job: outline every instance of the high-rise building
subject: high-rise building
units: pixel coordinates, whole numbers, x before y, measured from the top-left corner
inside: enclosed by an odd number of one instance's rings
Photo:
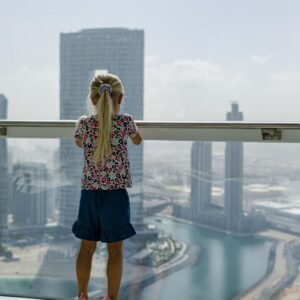
[[[0,154],[1,152],[0,159],[0,244],[2,239],[6,239],[8,235],[8,205],[9,201],[8,196],[9,198],[8,181],[8,168],[7,143],[5,138],[0,140]],[[2,94],[0,94],[0,119],[7,119],[7,113],[8,101],[6,97]]]
[[[226,225],[228,230],[237,231],[241,231],[243,226],[243,142],[226,142],[225,159],[225,194],[224,205],[225,211]],[[238,103],[233,102],[231,106],[231,111],[227,113],[226,120],[231,121],[243,121],[243,113],[239,111]]]
[[[125,90],[125,100],[121,107],[121,113],[128,112],[137,120],[143,119],[144,63],[144,30],[131,30],[123,28],[100,28],[98,29],[88,29],[70,33],[61,33],[60,38],[60,119],[78,119],[79,116],[88,114],[87,107],[87,100],[91,80],[99,70],[115,74],[121,79]],[[59,199],[60,203],[60,226],[65,227],[69,230],[76,217],[78,209],[80,194],[80,181],[82,169],[82,150],[76,147],[73,140],[60,140],[60,165],[61,175],[69,184],[61,187]],[[143,145],[136,146],[128,143],[130,161],[133,179],[133,187],[127,190],[130,196],[131,212],[131,220],[134,225],[143,224],[143,191],[142,187],[143,173]]]
[[[225,152],[225,190],[224,209],[220,204],[213,201],[212,190],[212,142],[204,142],[196,141],[192,143],[191,160],[191,194],[189,207],[184,203],[178,203],[174,204],[173,215],[180,218],[191,220],[196,223],[214,227],[227,232],[241,234],[253,233],[263,229],[266,223],[265,218],[258,214],[254,213],[243,214],[243,142],[227,142]],[[227,121],[243,121],[243,113],[239,111],[238,104],[234,101],[231,107],[231,111],[227,113]]]
[[[191,217],[193,221],[200,221],[200,216],[201,212],[206,209],[211,202],[212,196],[212,180],[211,176],[212,168],[212,143],[210,142],[195,141],[192,143],[191,158]]]
[[[48,189],[48,173],[46,165],[42,163],[35,163],[31,162],[29,163],[18,163],[13,166],[13,222],[16,227],[29,226],[39,226],[46,225],[47,221],[47,203],[48,197],[47,193]]]

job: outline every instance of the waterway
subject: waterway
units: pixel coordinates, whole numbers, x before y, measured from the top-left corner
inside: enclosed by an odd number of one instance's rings
[[[272,242],[254,237],[237,237],[214,231],[197,227],[192,225],[165,218],[161,222],[157,222],[153,217],[147,217],[144,222],[155,224],[167,233],[172,234],[176,239],[181,240],[189,244],[194,244],[201,247],[201,253],[197,265],[184,268],[144,288],[136,300],[171,299],[210,300],[224,300],[231,299],[244,291],[253,285],[258,281],[266,274],[268,265],[268,260]]]
[[[200,228],[193,225],[166,218],[162,218],[162,222],[157,222],[155,217],[148,217],[144,219],[146,223],[156,224],[158,228],[168,234],[172,234],[174,238],[183,241],[189,245],[193,244],[198,245],[201,249],[200,258],[194,266],[188,266],[169,275],[144,288],[136,298],[131,300],[176,299],[201,300],[224,300],[231,299],[244,291],[260,280],[267,273],[268,259],[272,242],[254,237],[236,237],[212,230]],[[54,299],[72,299],[76,290],[76,282],[69,279],[64,280],[36,278],[35,280],[23,279],[0,279],[0,295],[4,293],[17,295],[40,296],[47,296]],[[96,289],[99,283],[98,280],[91,280],[89,287],[90,291]]]

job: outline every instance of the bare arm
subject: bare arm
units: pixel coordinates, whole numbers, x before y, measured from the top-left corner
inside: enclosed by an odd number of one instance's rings
[[[75,142],[76,145],[81,148],[83,147],[82,139],[83,133],[83,124],[85,117],[86,116],[81,116],[77,122],[76,123],[75,129],[76,129],[74,134]]]

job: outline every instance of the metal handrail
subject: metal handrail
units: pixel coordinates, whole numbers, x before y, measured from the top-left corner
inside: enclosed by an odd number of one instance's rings
[[[202,128],[211,128],[234,129],[258,129],[267,128],[290,129],[300,129],[300,122],[250,122],[242,121],[244,122],[236,121],[147,121],[135,120],[137,125],[142,128],[189,128],[193,129]],[[0,120],[0,127],[51,127],[74,128],[77,120],[10,120]]]
[[[196,140],[209,141],[229,141],[252,142],[270,142],[293,143],[300,143],[300,122],[263,122],[229,121],[155,121],[135,120],[136,123],[144,140],[161,140],[192,141]],[[74,134],[76,120],[0,120],[0,138],[72,138]]]

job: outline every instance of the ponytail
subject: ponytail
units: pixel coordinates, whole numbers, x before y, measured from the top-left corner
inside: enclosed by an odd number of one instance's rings
[[[91,83],[91,98],[99,98],[95,106],[95,111],[97,115],[98,127],[97,138],[95,142],[95,150],[93,156],[93,161],[96,163],[105,163],[106,157],[110,155],[112,151],[111,138],[113,121],[112,121],[114,112],[113,101],[113,96],[119,94],[124,95],[124,90],[122,84],[120,80],[117,76],[110,74],[106,74],[97,76]]]
[[[112,118],[114,111],[111,97],[106,90],[100,97],[96,107],[98,122],[98,136],[96,140],[96,148],[94,153],[93,160],[101,163],[105,161],[105,157],[111,153],[111,145],[112,123]]]

